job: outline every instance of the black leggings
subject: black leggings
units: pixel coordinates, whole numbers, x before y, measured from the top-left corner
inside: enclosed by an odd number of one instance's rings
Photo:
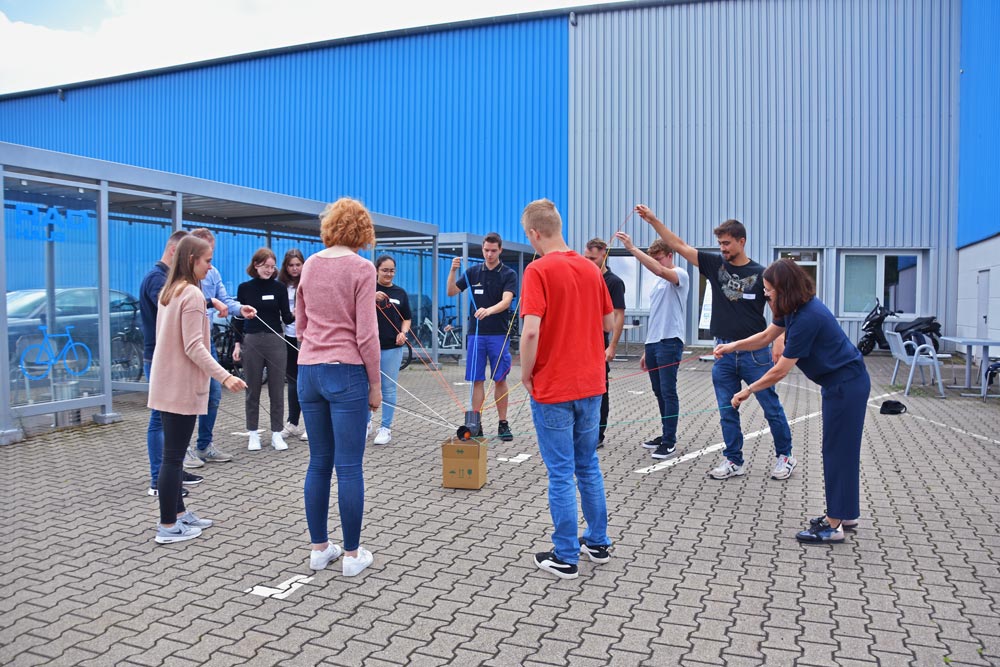
[[[301,412],[297,391],[298,361],[298,343],[297,338],[286,336],[285,339],[290,345],[287,352],[286,374],[288,401],[288,419],[289,423],[298,426]]]
[[[185,453],[190,444],[191,439],[197,420],[196,415],[184,415],[161,411],[161,416],[164,436],[163,457],[158,479],[158,495],[161,524],[174,524],[178,515],[185,513],[185,507],[181,493],[182,483],[182,466]]]

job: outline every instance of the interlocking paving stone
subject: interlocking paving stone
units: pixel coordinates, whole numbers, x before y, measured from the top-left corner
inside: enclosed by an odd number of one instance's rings
[[[366,451],[366,513],[361,542],[375,553],[375,564],[358,578],[344,579],[337,562],[321,573],[310,572],[301,487],[309,449],[293,439],[287,452],[251,452],[230,432],[242,430],[242,397],[225,395],[216,431],[217,444],[236,460],[199,469],[207,481],[191,490],[189,506],[218,523],[197,540],[163,547],[151,543],[158,507],[146,490],[144,396],[123,395],[117,405],[125,418],[117,424],[52,432],[0,449],[0,487],[14,512],[0,555],[0,664],[262,665],[600,665],[880,665],[1000,664],[1000,472],[984,464],[1000,452],[1000,415],[995,404],[915,388],[904,416],[883,416],[871,401],[862,448],[862,526],[842,545],[805,549],[793,541],[805,518],[822,512],[821,422],[816,416],[791,424],[798,468],[786,482],[768,479],[775,452],[761,409],[753,400],[740,412],[745,432],[765,431],[745,444],[748,475],[721,483],[705,478],[720,456],[715,452],[644,475],[634,471],[655,463],[639,444],[657,428],[652,393],[633,363],[614,362],[608,443],[600,453],[606,481],[614,558],[604,566],[582,561],[580,578],[563,582],[535,569],[530,555],[551,547],[545,476],[522,391],[511,393],[512,443],[489,442],[489,483],[479,492],[440,488],[439,444],[449,432],[397,411],[393,444]],[[680,368],[681,417],[679,456],[721,441],[708,363],[693,361]],[[400,376],[404,386],[454,422],[463,416],[430,372],[415,367]],[[817,389],[795,371],[778,390],[790,419],[816,413],[820,405]],[[313,578],[283,601],[252,596],[245,589],[276,585],[296,574]],[[889,393],[890,359],[871,355],[872,397]],[[331,540],[341,540],[335,502],[329,523]],[[446,365],[447,382],[460,382],[461,369]],[[532,457],[516,465],[496,460],[521,453]],[[486,411],[484,423],[495,430],[496,412]]]

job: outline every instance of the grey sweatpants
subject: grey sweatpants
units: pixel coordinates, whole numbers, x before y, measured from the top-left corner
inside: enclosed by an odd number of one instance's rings
[[[242,346],[242,353],[247,389],[245,401],[246,423],[248,431],[258,430],[259,422],[260,394],[263,382],[263,370],[267,368],[267,381],[270,404],[270,427],[273,432],[280,432],[284,427],[284,398],[283,394],[285,378],[287,346],[283,337],[276,336],[272,332],[245,334]]]

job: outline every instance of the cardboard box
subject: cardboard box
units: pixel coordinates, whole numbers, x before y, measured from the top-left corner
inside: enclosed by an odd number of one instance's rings
[[[487,481],[487,453],[488,449],[485,438],[481,439],[474,438],[467,441],[451,438],[442,444],[443,484],[444,488],[481,489]]]

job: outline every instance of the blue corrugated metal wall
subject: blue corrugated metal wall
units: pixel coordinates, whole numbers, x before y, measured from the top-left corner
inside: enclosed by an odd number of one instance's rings
[[[567,200],[567,20],[561,17],[408,36],[291,53],[70,90],[62,102],[53,94],[0,101],[0,136],[2,140],[332,202],[343,194],[358,198],[375,211],[439,225],[442,232],[498,230],[505,238],[522,239],[519,215],[526,202],[545,195],[564,208]]]
[[[1000,4],[994,0],[962,0],[961,89],[961,124],[958,215],[959,220],[957,246],[961,247],[1000,234],[1000,190],[996,187],[1000,174],[1000,48],[996,42],[1000,29]]]

